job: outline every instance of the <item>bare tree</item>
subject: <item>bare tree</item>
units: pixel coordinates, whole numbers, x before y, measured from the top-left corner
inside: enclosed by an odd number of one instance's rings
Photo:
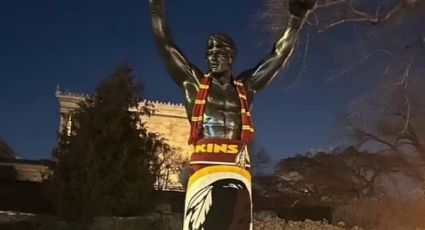
[[[417,79],[410,79],[410,74],[413,58],[412,58],[405,68],[399,79],[396,79],[371,92],[364,95],[352,103],[346,116],[346,123],[350,130],[350,136],[358,148],[373,144],[379,144],[380,151],[384,151],[401,154],[415,153],[420,159],[425,160],[425,137],[424,133],[425,113],[425,106],[422,87],[425,86],[423,80]]]
[[[425,132],[425,103],[423,67],[425,44],[425,31],[411,30],[410,36],[398,35],[393,28],[400,28],[403,24],[418,18],[423,19],[425,14],[425,0],[382,0],[378,1],[360,0],[318,0],[318,4],[307,20],[308,25],[302,36],[300,44],[304,49],[297,49],[301,58],[299,71],[293,82],[298,81],[309,68],[307,60],[311,50],[317,46],[315,40],[319,35],[330,34],[337,29],[350,28],[353,43],[347,43],[340,47],[332,42],[325,44],[331,50],[352,50],[338,53],[342,55],[337,57],[338,63],[324,80],[332,81],[349,76],[366,66],[369,72],[374,68],[378,74],[367,80],[368,84],[376,85],[369,93],[363,93],[349,105],[345,118],[344,128],[348,128],[349,141],[356,147],[352,152],[336,157],[331,154],[323,158],[299,157],[281,160],[275,175],[281,175],[273,182],[281,192],[290,192],[301,200],[311,199],[318,200],[327,193],[334,200],[348,193],[337,186],[332,187],[334,182],[342,184],[354,192],[344,198],[354,197],[361,199],[386,195],[386,188],[382,185],[391,178],[407,177],[417,181],[425,181]],[[260,16],[261,21],[272,35],[280,33],[287,24],[288,17],[287,8],[288,0],[266,0]],[[341,175],[349,175],[350,180],[334,178],[332,174],[325,174],[333,167],[332,162],[343,162],[345,167],[337,169]],[[284,171],[297,165],[298,170]]]
[[[351,180],[349,172],[343,165],[340,159],[333,154],[323,153],[319,153],[314,155],[298,155],[294,157],[283,159],[277,164],[275,173],[276,179],[276,185],[279,191],[288,194],[297,199],[293,202],[292,207],[299,203],[312,205],[326,202],[331,203],[349,199],[354,196],[354,185]]]
[[[265,194],[277,197],[282,194],[293,198],[292,205],[305,204],[312,205],[323,204],[335,206],[352,201],[389,196],[389,188],[386,182],[396,175],[403,175],[407,177],[417,179],[421,177],[416,174],[412,173],[410,169],[410,163],[406,159],[399,155],[382,154],[366,152],[359,152],[355,147],[350,147],[342,150],[337,150],[330,152],[322,152],[299,155],[283,159],[276,165],[275,171],[272,177],[264,178],[260,181]]]
[[[369,149],[378,154],[384,154],[391,157],[394,162],[406,162],[406,167],[398,170],[417,181],[424,181],[425,155],[425,99],[423,90],[425,83],[423,79],[419,78],[412,78],[412,68],[415,58],[414,54],[408,56],[406,63],[400,63],[401,69],[393,73],[390,81],[386,80],[381,86],[371,92],[365,94],[353,102],[351,104],[345,118],[346,124],[349,131],[349,136],[357,149]],[[393,162],[387,161],[381,165],[391,165]]]
[[[386,75],[389,67],[392,61],[399,58],[400,54],[399,50],[405,48],[413,50],[421,49],[425,42],[425,35],[423,31],[417,30],[411,32],[419,34],[410,35],[408,39],[394,42],[391,38],[397,35],[393,32],[387,33],[393,29],[391,28],[404,23],[410,19],[419,16],[418,20],[424,20],[421,16],[425,15],[425,0],[382,0],[378,1],[360,0],[318,0],[318,3],[308,18],[307,22],[310,26],[307,27],[306,33],[300,41],[300,45],[304,48],[297,51],[302,58],[300,67],[297,75],[293,82],[296,82],[307,69],[307,58],[311,49],[315,48],[314,44],[309,44],[316,38],[318,33],[330,32],[334,28],[346,26],[345,28],[352,28],[353,32],[350,36],[354,36],[357,44],[351,43],[346,43],[345,48],[353,47],[351,54],[344,53],[344,57],[338,57],[338,60],[347,59],[345,63],[340,63],[336,69],[328,72],[335,72],[329,75],[326,80],[334,80],[346,75],[356,70],[363,65],[371,62],[372,58],[377,59],[386,67],[382,75]],[[286,26],[289,18],[287,7],[289,0],[266,0],[259,16],[265,30],[275,36],[280,34]],[[330,50],[339,48],[331,42],[327,44],[320,44],[327,46]],[[364,47],[361,49],[354,48],[356,45]]]
[[[318,32],[323,32],[329,29],[342,24],[353,22],[364,22],[376,25],[387,21],[402,14],[423,7],[425,5],[423,0],[396,0],[392,1],[388,0],[375,1],[375,2],[364,0],[319,0],[307,23],[317,27]],[[288,0],[266,0],[262,11],[259,18],[265,22],[269,31],[280,33],[287,24],[289,16],[287,11],[288,7]]]
[[[360,152],[353,147],[349,147],[337,156],[344,162],[345,167],[349,172],[352,181],[355,186],[356,196],[357,200],[388,196],[392,196],[389,192],[390,188],[387,182],[401,176],[407,177],[417,181],[421,179],[420,175],[417,174],[416,171],[411,169],[411,164],[402,155],[394,154],[385,154],[365,152]],[[392,194],[396,196],[400,194]]]
[[[178,175],[183,169],[188,161],[188,159],[183,156],[181,148],[168,147],[164,149],[160,152],[158,156],[158,160],[156,163],[156,179],[157,177],[156,184],[156,188],[159,190],[180,189],[178,183]]]

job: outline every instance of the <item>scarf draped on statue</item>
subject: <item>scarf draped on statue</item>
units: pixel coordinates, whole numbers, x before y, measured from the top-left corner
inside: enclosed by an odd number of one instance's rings
[[[202,128],[203,120],[203,116],[205,109],[205,105],[207,101],[208,91],[212,78],[208,73],[201,80],[198,93],[194,105],[192,113],[191,124],[191,130],[189,139],[188,144],[195,144],[201,137]],[[247,99],[247,92],[246,88],[241,81],[233,80],[233,83],[235,86],[239,96],[240,105],[241,109],[241,121],[242,125],[241,138],[240,140],[247,145],[253,141],[254,135],[254,131],[251,118],[250,109]]]
[[[189,140],[189,144],[194,145],[194,151],[190,158],[189,171],[190,176],[186,189],[184,221],[183,226],[183,230],[252,230],[252,202],[251,179],[249,155],[247,151],[247,145],[252,142],[254,135],[250,113],[250,107],[247,100],[247,90],[243,83],[234,79],[232,83],[238,93],[241,112],[241,134],[240,139],[236,140],[217,138],[203,138],[202,133],[204,113],[208,97],[208,93],[212,78],[208,73],[201,80],[197,96],[193,108],[191,120],[191,130]]]

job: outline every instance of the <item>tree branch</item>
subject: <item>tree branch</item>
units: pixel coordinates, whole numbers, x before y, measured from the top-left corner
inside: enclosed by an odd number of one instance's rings
[[[373,140],[380,143],[385,145],[396,152],[396,153],[400,153],[395,144],[393,144],[369,132],[356,128],[347,118],[347,121],[346,121],[348,124],[353,130],[353,131],[357,133],[363,137],[364,141],[365,142],[369,140]]]
[[[375,25],[383,22],[388,20],[394,16],[398,12],[402,9],[412,4],[416,2],[411,3],[409,0],[402,0],[390,10],[382,17],[379,16],[380,11],[387,1],[384,1],[379,4],[375,12],[375,15],[370,15],[372,14],[359,10],[354,7],[352,0],[346,0],[344,1],[338,1],[338,4],[345,3],[347,4],[347,12],[345,17],[341,18],[329,23],[322,27],[318,29],[318,32],[322,32],[338,25],[349,22],[367,22],[371,23]],[[328,5],[324,4],[324,7],[328,7],[336,4],[330,4]],[[352,16],[349,15],[351,12]]]

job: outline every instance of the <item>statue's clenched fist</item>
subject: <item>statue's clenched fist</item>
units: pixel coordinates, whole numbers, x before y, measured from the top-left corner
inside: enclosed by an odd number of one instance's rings
[[[163,0],[149,0],[149,5],[151,13],[152,12],[163,12],[165,8],[165,1]]]
[[[299,17],[304,17],[307,13],[308,11],[313,9],[316,4],[317,0],[289,0],[289,10],[292,15]]]

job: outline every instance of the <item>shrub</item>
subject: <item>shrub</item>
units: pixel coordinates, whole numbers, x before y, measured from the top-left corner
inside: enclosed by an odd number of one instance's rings
[[[366,229],[389,230],[387,229],[396,230],[405,230],[425,228],[425,220],[424,216],[425,212],[425,201],[421,200],[411,201],[404,201],[392,199],[382,199],[378,200],[367,200],[358,202],[340,207],[335,210],[333,219],[336,221],[343,221],[349,226],[357,225]]]

